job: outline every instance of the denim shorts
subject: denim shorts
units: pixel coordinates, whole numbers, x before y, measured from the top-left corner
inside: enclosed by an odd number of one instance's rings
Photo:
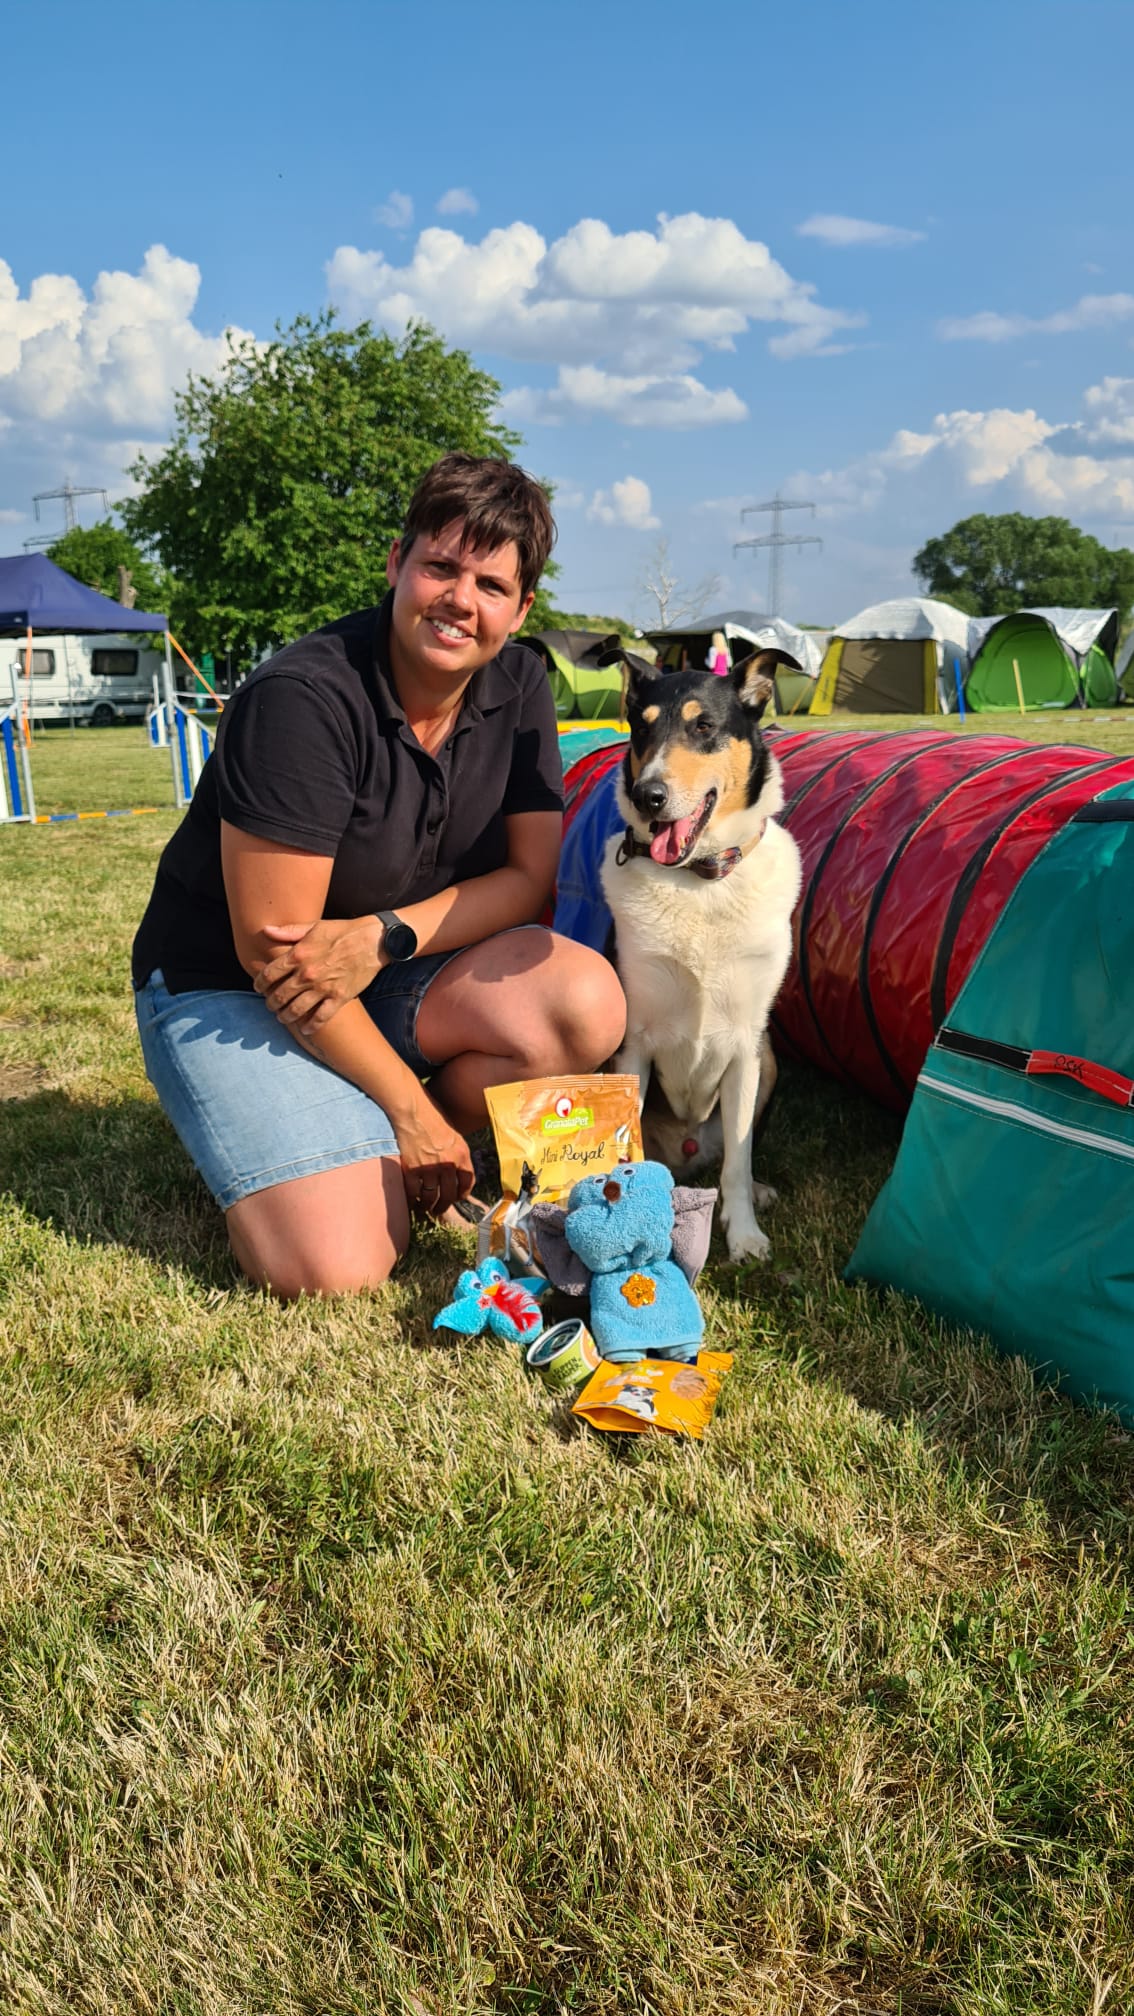
[[[136,1011],[147,1076],[182,1143],[222,1211],[261,1189],[344,1165],[399,1154],[395,1134],[385,1111],[350,1081],[308,1055],[255,991],[195,990],[171,995],[157,970],[136,993]],[[448,951],[385,966],[360,998],[378,1029],[409,1068],[423,1078],[436,1068],[417,1044],[417,1016],[428,986],[457,953]]]

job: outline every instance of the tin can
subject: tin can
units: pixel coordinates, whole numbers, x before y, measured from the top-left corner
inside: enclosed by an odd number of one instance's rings
[[[600,1364],[600,1355],[588,1328],[578,1319],[567,1319],[546,1332],[531,1345],[526,1354],[527,1365],[539,1375],[546,1389],[552,1394],[563,1394],[574,1390],[590,1377]]]

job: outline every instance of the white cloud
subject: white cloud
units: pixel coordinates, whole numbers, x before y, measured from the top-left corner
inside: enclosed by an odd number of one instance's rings
[[[1069,309],[1038,318],[1005,314],[995,311],[981,311],[970,316],[946,318],[937,325],[937,336],[946,341],[1005,342],[1026,334],[1062,334],[1115,326],[1134,317],[1134,296],[1126,292],[1107,295],[1085,295]]]
[[[610,491],[597,489],[587,510],[587,518],[609,525],[618,525],[637,530],[649,530],[658,528],[661,521],[653,512],[650,488],[642,479],[629,475],[613,482]]]
[[[466,187],[454,187],[443,193],[436,205],[437,212],[442,215],[477,214],[479,207],[478,199]]]
[[[376,207],[374,215],[377,222],[385,227],[398,232],[408,231],[412,225],[414,217],[414,204],[410,196],[398,190],[392,190],[384,203]]]
[[[585,503],[586,499],[585,491],[570,479],[552,477],[551,481],[553,492],[553,506],[556,511],[577,509]]]
[[[0,260],[0,413],[15,421],[45,423],[102,434],[163,428],[170,419],[173,389],[183,384],[189,371],[214,371],[225,355],[225,338],[204,335],[191,320],[201,280],[199,268],[156,244],[147,251],[139,273],[101,272],[88,298],[74,277],[39,275],[23,297],[8,266]]]
[[[452,340],[519,361],[560,366],[560,381],[550,394],[525,389],[513,396],[513,412],[555,420],[569,411],[624,411],[630,424],[689,425],[745,417],[743,402],[728,388],[713,392],[690,373],[706,349],[727,353],[757,323],[775,328],[768,347],[778,356],[826,355],[845,347],[837,338],[866,321],[862,315],[822,305],[812,285],[795,280],[760,241],[746,238],[733,220],[691,214],[659,217],[656,229],[616,233],[601,219],[583,218],[550,245],[534,227],[519,220],[487,232],[478,243],[439,225],[422,230],[406,263],[397,267],[380,251],[340,245],[327,265],[329,293],[347,316],[366,316],[400,335],[414,319],[425,319]],[[590,385],[568,373],[594,372]]]
[[[817,472],[797,472],[789,482],[792,491],[816,499],[824,516],[834,519],[888,511],[898,513],[913,542],[975,511],[997,512],[1018,509],[1041,515],[1068,515],[1102,525],[1134,516],[1134,380],[1108,380],[1083,395],[1089,422],[1063,425],[1047,421],[1031,409],[960,410],[936,416],[928,431],[898,430],[885,446],[843,467]],[[1101,443],[1109,452],[1091,454],[1091,443]]]
[[[745,420],[749,414],[745,404],[730,388],[714,391],[689,374],[631,376],[607,372],[596,366],[562,366],[554,387],[544,390],[523,386],[505,394],[499,404],[508,421],[556,425],[568,420],[608,419],[622,425],[673,428],[698,427]]]
[[[924,241],[926,234],[922,231],[836,214],[820,213],[811,216],[796,228],[799,235],[814,238],[830,246],[844,248],[863,246],[898,248]]]
[[[26,513],[16,509],[0,509],[0,523],[7,524],[17,524],[24,520]]]

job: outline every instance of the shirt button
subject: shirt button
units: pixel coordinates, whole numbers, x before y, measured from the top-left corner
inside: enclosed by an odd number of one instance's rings
[[[426,833],[431,836],[437,833],[442,823],[439,817],[429,820],[426,824]]]

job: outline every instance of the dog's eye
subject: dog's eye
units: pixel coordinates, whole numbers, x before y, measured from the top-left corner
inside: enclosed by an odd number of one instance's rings
[[[700,716],[692,724],[692,730],[694,735],[701,738],[706,738],[714,732],[714,724],[708,716]]]

